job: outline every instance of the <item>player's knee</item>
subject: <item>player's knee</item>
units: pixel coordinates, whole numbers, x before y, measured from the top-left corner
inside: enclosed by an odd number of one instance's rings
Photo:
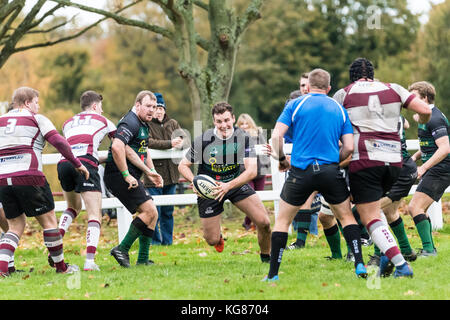
[[[263,219],[259,221],[255,222],[255,224],[258,230],[264,232],[270,232],[271,228],[270,224],[270,220],[267,218],[268,219]]]

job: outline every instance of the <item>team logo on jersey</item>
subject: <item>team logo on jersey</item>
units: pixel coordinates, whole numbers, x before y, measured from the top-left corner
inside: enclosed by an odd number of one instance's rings
[[[216,157],[218,153],[218,149],[215,147],[214,147],[210,149],[210,156],[211,158],[215,158]]]

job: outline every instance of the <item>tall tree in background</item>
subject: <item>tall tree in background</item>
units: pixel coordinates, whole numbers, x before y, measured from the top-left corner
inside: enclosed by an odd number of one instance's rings
[[[428,22],[421,31],[417,40],[415,47],[417,50],[416,70],[418,71],[415,77],[415,81],[423,80],[427,80],[435,86],[437,95],[436,102],[442,112],[449,116],[450,114],[450,59],[450,2],[448,0],[440,4],[432,6],[430,13]]]
[[[201,0],[158,0],[136,1],[147,5],[151,4],[158,5],[167,16],[167,24],[162,26],[146,22],[135,17],[127,17],[108,11],[82,5],[66,0],[51,0],[61,5],[77,7],[83,10],[93,12],[111,18],[120,24],[138,27],[160,34],[173,42],[178,51],[178,72],[187,83],[195,120],[201,120],[205,123],[211,123],[210,108],[215,102],[228,99],[234,72],[237,53],[244,33],[253,22],[260,18],[260,10],[265,0],[248,0],[246,8],[239,13],[238,6],[232,6],[232,0],[211,0],[207,3]],[[208,32],[196,29],[196,18],[206,13],[209,24]],[[203,61],[199,49],[207,52],[206,62]]]
[[[230,101],[239,107],[238,111],[251,113],[265,128],[271,128],[275,117],[280,113],[290,92],[298,88],[298,81],[301,74],[318,67],[328,70],[332,77],[332,93],[348,83],[348,67],[355,58],[364,56],[372,60],[377,67],[388,56],[393,56],[410,49],[410,45],[415,39],[419,25],[418,18],[407,9],[405,0],[394,1],[350,0],[292,0],[288,1],[272,0],[265,7],[262,13],[264,19],[254,28],[250,28],[246,34],[238,61],[236,75]]]
[[[45,0],[39,0],[27,11],[25,5],[26,0],[0,0],[0,68],[4,65],[11,56],[15,53],[35,48],[51,46],[66,41],[76,38],[93,28],[106,19],[106,17],[69,35],[64,35],[64,28],[72,19],[63,18],[57,19],[53,19],[49,26],[47,23],[48,19],[55,18],[55,12],[64,6],[60,4],[55,5],[49,9],[45,9],[44,6],[49,1]],[[32,41],[26,37],[29,35],[36,35],[37,34],[43,35],[37,42],[35,36]]]

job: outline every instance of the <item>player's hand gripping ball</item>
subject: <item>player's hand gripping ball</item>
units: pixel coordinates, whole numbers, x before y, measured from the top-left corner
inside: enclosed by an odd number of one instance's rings
[[[211,199],[215,199],[215,192],[214,187],[218,186],[217,185],[215,180],[211,177],[207,175],[201,174],[196,176],[195,176],[193,180],[193,185],[199,195],[205,198]]]

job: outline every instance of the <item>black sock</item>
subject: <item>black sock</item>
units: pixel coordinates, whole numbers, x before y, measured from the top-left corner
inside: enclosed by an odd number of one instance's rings
[[[360,263],[364,264],[362,255],[360,235],[360,230],[358,225],[356,224],[350,224],[343,228],[343,233],[346,240],[347,244],[349,244],[351,250],[354,255],[355,259],[355,267]]]
[[[270,254],[262,254],[261,252],[260,257],[262,262],[265,263],[270,263]]]
[[[288,237],[288,232],[272,232],[271,241],[271,250],[270,267],[269,271],[268,278],[272,278],[279,273],[278,272],[281,262],[283,252],[285,249]]]

